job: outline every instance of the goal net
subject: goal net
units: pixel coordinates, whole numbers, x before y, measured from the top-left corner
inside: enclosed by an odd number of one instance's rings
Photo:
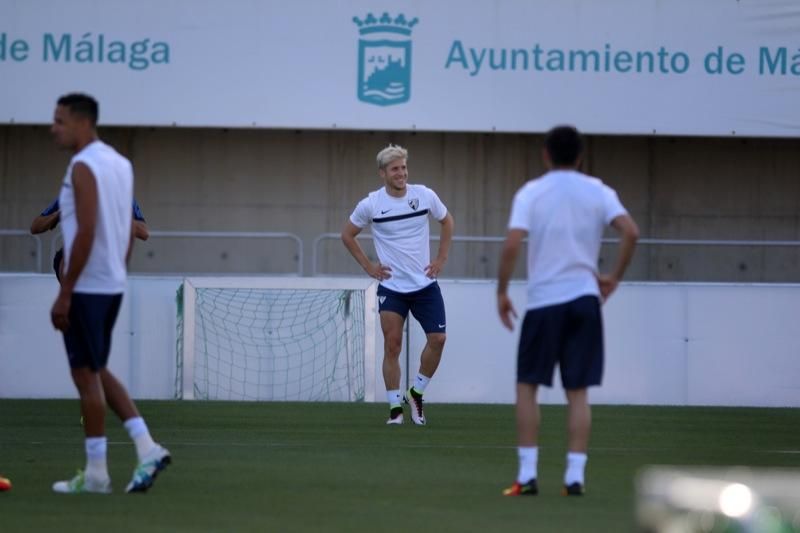
[[[376,282],[366,279],[325,278],[198,277],[185,279],[178,296],[177,374],[176,396],[185,399],[278,401],[373,401],[375,393]]]

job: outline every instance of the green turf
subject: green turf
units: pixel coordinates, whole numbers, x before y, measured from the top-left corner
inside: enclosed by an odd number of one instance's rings
[[[565,450],[565,409],[560,406],[544,406],[539,468],[540,496],[508,499],[499,495],[516,475],[513,407],[492,405],[428,405],[428,427],[407,425],[387,427],[383,424],[387,409],[381,404],[307,404],[289,403],[139,402],[154,436],[173,452],[174,462],[146,495],[128,495],[123,492],[134,464],[134,451],[119,423],[109,418],[109,465],[115,491],[111,496],[67,496],[50,493],[51,482],[71,476],[84,462],[77,401],[0,400],[0,472],[14,482],[13,491],[0,494],[0,532],[76,531],[146,532],[383,531],[425,532],[430,531],[633,531],[634,477],[637,469],[648,464],[795,466],[798,455],[778,452],[800,448],[800,409],[685,408],[598,406],[593,409],[594,429],[587,472],[587,495],[582,498],[559,497]]]

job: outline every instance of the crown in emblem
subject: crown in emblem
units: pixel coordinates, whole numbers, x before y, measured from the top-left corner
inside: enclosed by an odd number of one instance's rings
[[[397,17],[393,18],[385,11],[380,18],[376,18],[372,13],[368,13],[364,20],[354,16],[352,20],[359,28],[359,33],[363,35],[365,34],[383,32],[396,33],[406,35],[410,35],[413,28],[419,21],[416,17],[408,21],[403,14],[399,14]]]

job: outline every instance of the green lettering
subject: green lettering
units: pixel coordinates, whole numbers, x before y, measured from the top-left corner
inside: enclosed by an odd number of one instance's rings
[[[71,59],[71,34],[63,34],[57,44],[55,37],[50,33],[45,33],[44,36],[43,57],[43,61],[47,62],[51,60],[57,62],[62,60],[62,53],[63,55],[63,61],[69,62]]]
[[[463,46],[460,40],[455,40],[451,46],[445,66],[445,68],[450,68],[451,63],[456,62],[460,63],[463,69],[468,69],[469,67],[464,51]]]
[[[784,75],[786,74],[787,66],[787,51],[785,47],[782,47],[777,50],[773,58],[770,54],[770,49],[766,47],[761,47],[759,54],[759,74],[763,74],[768,73],[773,75],[777,73]]]

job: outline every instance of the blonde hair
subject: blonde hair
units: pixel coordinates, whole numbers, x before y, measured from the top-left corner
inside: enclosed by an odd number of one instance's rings
[[[376,158],[378,167],[378,169],[384,169],[388,164],[397,159],[407,159],[409,153],[402,146],[390,144],[378,153]]]

